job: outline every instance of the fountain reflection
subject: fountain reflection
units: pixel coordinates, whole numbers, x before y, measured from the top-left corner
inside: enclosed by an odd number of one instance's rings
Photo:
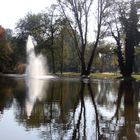
[[[119,83],[103,83],[103,81],[94,84],[90,83],[86,84],[82,82],[78,85],[76,84],[74,89],[74,83],[69,82],[67,83],[63,81],[61,82],[52,82],[45,101],[45,105],[43,108],[44,112],[42,117],[44,118],[43,124],[47,124],[40,128],[42,137],[48,137],[51,139],[56,139],[56,137],[64,140],[67,136],[67,139],[91,139],[95,140],[100,139],[119,139],[123,138],[132,139],[132,138],[139,139],[140,129],[139,120],[140,118],[138,117],[139,111],[138,105],[139,101],[139,88],[137,92],[135,87],[138,87],[135,82],[130,82],[122,81]],[[107,114],[102,112],[102,110],[109,110],[111,115],[107,116]],[[34,112],[35,117],[39,112]],[[99,83],[101,88],[98,88]],[[40,123],[42,122],[40,119]],[[119,88],[119,90],[116,89]]]
[[[48,82],[49,82],[48,80],[44,80],[28,78],[26,81],[27,89],[27,96],[25,101],[26,111],[28,118],[29,119],[31,115],[34,105],[34,104],[38,101],[36,100],[41,101],[46,98],[47,91],[48,87]]]
[[[104,81],[100,80],[89,83],[85,83],[77,81],[63,80],[57,80],[51,79],[47,80],[35,79],[29,78],[25,83],[21,79],[10,81],[9,86],[5,84],[7,81],[4,82],[4,84],[0,83],[0,104],[0,108],[3,114],[5,109],[14,110],[14,117],[16,121],[15,125],[19,126],[24,126],[30,135],[35,129],[34,135],[38,134],[39,139],[51,139],[55,140],[60,139],[66,139],[70,140],[77,139],[81,140],[85,139],[90,140],[107,139],[105,140],[116,139],[116,140],[123,139],[136,139],[136,140],[140,138],[140,116],[139,118],[140,110],[140,82],[114,81]],[[101,111],[106,111],[111,112],[110,114],[104,113]],[[5,89],[1,87],[1,85],[6,87]],[[2,119],[5,119],[4,114],[3,115]],[[24,87],[26,82],[26,88]],[[14,124],[12,127],[14,128]]]

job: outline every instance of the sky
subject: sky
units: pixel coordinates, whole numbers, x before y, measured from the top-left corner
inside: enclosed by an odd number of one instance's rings
[[[54,1],[55,0],[3,0],[1,1],[0,16],[0,25],[5,28],[9,28],[14,30],[15,27],[17,22],[20,20],[18,19],[25,17],[28,12],[37,13],[41,12],[41,11],[45,10],[45,8],[50,6]]]

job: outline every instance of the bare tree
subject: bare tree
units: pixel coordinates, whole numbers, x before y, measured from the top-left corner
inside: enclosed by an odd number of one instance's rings
[[[101,37],[101,28],[104,23],[104,19],[105,19],[107,13],[107,9],[109,5],[109,0],[95,0],[97,1],[89,0],[57,0],[63,14],[67,20],[68,24],[69,22],[71,36],[73,37],[74,42],[77,53],[78,56],[81,63],[81,76],[83,77],[87,77],[90,75],[91,71],[92,64],[94,57],[95,51],[97,47]],[[96,33],[95,38],[93,34],[94,42],[92,48],[91,54],[89,54],[89,60],[87,61],[85,61],[85,53],[88,43],[88,39],[90,18],[95,21],[93,26],[95,27]],[[96,16],[96,18],[94,18],[94,16],[95,14]]]

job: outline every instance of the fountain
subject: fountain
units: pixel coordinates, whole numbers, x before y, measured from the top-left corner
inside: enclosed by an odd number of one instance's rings
[[[26,46],[27,58],[27,62],[28,62],[26,70],[26,74],[28,78],[40,78],[38,79],[42,78],[40,79],[49,78],[54,78],[54,76],[48,75],[47,76],[48,72],[48,69],[46,59],[42,56],[44,55],[39,54],[38,57],[35,53],[34,46],[32,39],[32,38],[29,34]]]
[[[40,53],[40,55],[36,55],[35,53],[33,41],[31,36],[28,36],[27,45],[26,43],[27,60],[26,77],[25,77],[27,89],[27,95],[25,103],[26,109],[26,111],[28,119],[30,119],[31,114],[35,103],[37,100],[41,101],[46,96],[47,92],[46,92],[48,85],[48,79],[52,78],[56,78],[54,76],[50,75],[48,75],[48,70],[46,60]]]

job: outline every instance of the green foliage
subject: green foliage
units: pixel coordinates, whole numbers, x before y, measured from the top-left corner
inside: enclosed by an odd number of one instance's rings
[[[77,12],[73,10],[75,9],[70,9],[73,15],[73,17],[65,11],[63,13],[58,13],[57,5],[53,5],[45,11],[37,14],[29,13],[17,23],[17,28],[16,36],[12,36],[12,31],[8,29],[6,30],[0,27],[0,71],[6,71],[6,69],[13,70],[16,65],[26,63],[26,41],[29,34],[33,36],[34,38],[36,54],[41,53],[48,59],[48,64],[51,72],[59,72],[63,73],[63,71],[74,71],[79,72],[82,66],[82,62],[84,68],[87,75],[91,72],[87,72],[87,68],[89,69],[91,65],[91,71],[101,71],[99,72],[110,71],[116,71],[119,63],[121,62],[126,66],[126,46],[130,46],[129,44],[132,43],[132,46],[139,46],[139,14],[137,13],[140,4],[136,1],[133,0],[129,3],[128,1],[110,0],[98,1],[99,7],[97,8],[99,13],[97,23],[98,21],[98,32],[95,32],[98,34],[95,42],[89,43],[87,39],[88,37],[88,26],[90,20],[86,21],[89,17],[92,18],[91,11],[87,11],[92,7],[92,0],[86,1],[76,1],[73,4],[72,1],[62,1],[67,3],[65,4],[58,0],[60,6],[65,6],[62,8],[67,8],[67,6],[73,6],[77,11],[78,16],[73,14]],[[113,33],[116,43],[120,43],[121,48],[115,48],[113,44],[101,41],[105,35],[110,36],[110,33]],[[139,66],[138,61],[139,57],[139,49],[135,48],[135,59],[137,70]],[[123,60],[118,61],[117,55],[120,50],[122,59]],[[107,31],[108,25],[111,27],[111,31],[112,32]],[[132,54],[129,58],[133,55],[133,47],[131,49]],[[128,50],[132,47],[127,47]],[[131,63],[129,60],[127,64]],[[69,15],[64,15],[64,13],[67,14]]]
[[[131,0],[130,2],[124,1],[114,1],[114,4],[112,4],[111,9],[110,20],[109,24],[111,31],[111,33],[116,42],[117,46],[118,63],[119,65],[120,71],[124,78],[125,77],[131,77],[132,73],[133,73],[134,61],[134,47],[138,46],[139,42],[140,42],[139,35],[139,20],[138,9],[137,4],[135,0]]]
[[[10,66],[11,64],[11,56],[13,52],[13,50],[10,42],[7,42],[9,41],[5,38],[8,37],[6,35],[6,31],[1,25],[0,27],[0,72],[4,72],[8,71],[8,68],[10,70],[12,66]]]
[[[34,36],[34,37],[37,42],[41,42],[43,39],[45,32],[44,23],[43,18],[41,14],[36,14],[28,13],[22,20],[21,18],[17,24],[17,28],[16,26],[17,32],[19,37],[22,38],[27,39],[27,36],[30,35]]]
[[[93,64],[95,71],[106,72],[112,72],[117,71],[118,65],[117,59],[117,55],[114,50],[115,46],[115,44],[111,43],[107,43],[103,41],[102,43],[101,41],[97,49],[96,48],[96,52],[94,62]]]
[[[55,71],[73,71],[77,70],[78,66],[78,62],[76,53],[73,46],[74,42],[72,36],[71,38],[70,30],[68,30],[69,26],[65,18],[64,18],[60,15],[55,14],[55,9],[50,9],[55,7],[52,7],[46,11],[39,14],[35,14],[29,13],[22,19],[18,22],[17,27],[17,36],[15,39],[15,49],[17,56],[18,57],[22,56],[17,60],[21,60],[21,62],[25,62],[25,60],[20,59],[25,56],[25,42],[29,34],[33,36],[36,42],[36,47],[35,45],[36,53],[43,53],[46,57],[48,60],[48,64],[51,71],[53,71],[55,65]]]

